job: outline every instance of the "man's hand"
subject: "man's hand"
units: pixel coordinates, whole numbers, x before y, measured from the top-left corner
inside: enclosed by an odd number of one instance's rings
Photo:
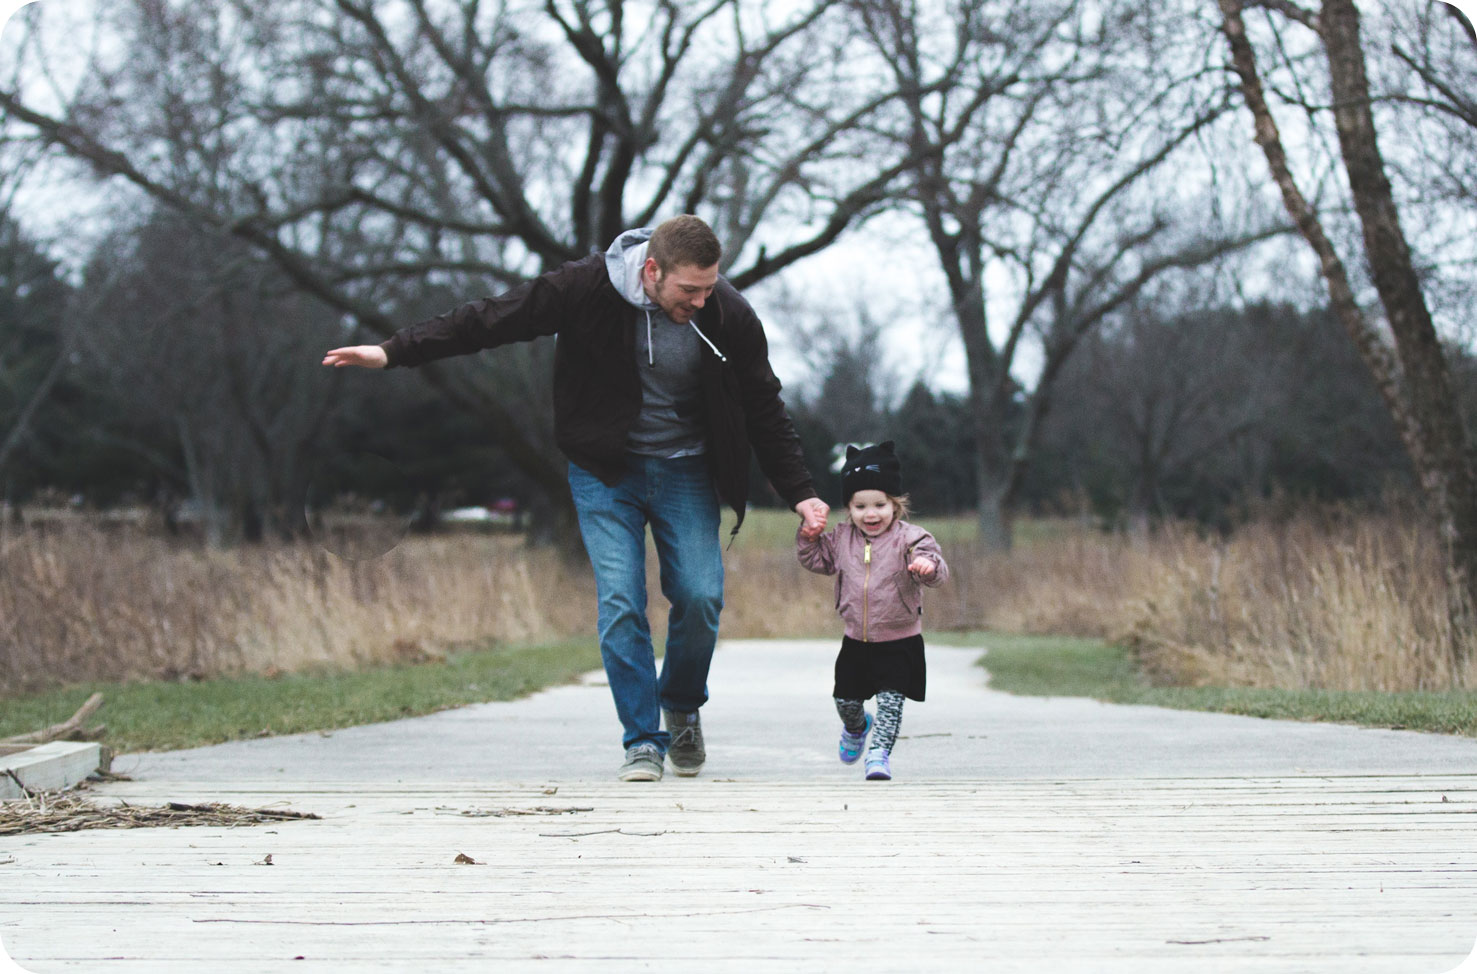
[[[932,577],[936,571],[936,565],[931,561],[922,557],[916,557],[907,568],[916,578],[925,579]]]
[[[327,352],[323,360],[322,365],[338,367],[353,366],[381,369],[387,367],[387,356],[383,348],[377,345],[362,345],[337,348]]]
[[[830,507],[818,498],[810,498],[797,504],[794,509],[802,519],[801,535],[808,539],[813,539],[825,532]]]

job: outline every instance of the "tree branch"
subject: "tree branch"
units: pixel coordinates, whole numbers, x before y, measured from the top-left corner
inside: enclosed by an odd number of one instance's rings
[[[1292,20],[1314,31],[1318,31],[1318,18],[1316,13],[1299,6],[1291,0],[1247,0],[1245,6],[1261,8],[1280,13]]]
[[[1254,53],[1246,33],[1241,0],[1218,0],[1222,15],[1222,31],[1230,47],[1233,67],[1239,79],[1242,96],[1255,121],[1255,141],[1263,150],[1273,177],[1282,194],[1285,206],[1298,229],[1318,256],[1333,308],[1369,368],[1382,397],[1418,469],[1423,466],[1424,449],[1410,409],[1399,383],[1399,368],[1391,350],[1366,319],[1358,305],[1344,265],[1323,228],[1322,223],[1294,180],[1276,123],[1264,95]]]
[[[372,332],[388,339],[398,325],[377,309],[341,291],[315,269],[308,258],[284,244],[250,217],[234,219],[216,214],[142,173],[125,155],[101,145],[79,129],[22,105],[8,92],[0,91],[0,106],[76,156],[93,164],[101,172],[123,177],[160,202],[202,225],[223,230],[248,242],[270,258],[302,291],[352,316]],[[460,389],[434,363],[419,370],[449,401],[486,419],[511,459],[554,498],[568,497],[567,476],[522,434],[520,425],[504,407],[484,391]]]

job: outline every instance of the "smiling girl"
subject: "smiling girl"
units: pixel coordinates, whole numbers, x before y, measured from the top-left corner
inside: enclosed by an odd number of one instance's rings
[[[924,700],[926,676],[922,630],[922,586],[935,587],[947,579],[950,571],[932,534],[904,520],[908,513],[907,498],[902,492],[901,469],[891,441],[861,449],[849,445],[841,479],[848,518],[830,532],[811,539],[797,532],[797,556],[802,566],[815,573],[836,576],[836,606],[845,623],[845,634],[835,665],[833,696],[843,727],[838,750],[842,763],[856,763],[870,733],[873,742],[865,757],[867,780],[890,780],[890,755],[896,740],[905,698]],[[876,696],[876,720],[865,710],[864,701]]]

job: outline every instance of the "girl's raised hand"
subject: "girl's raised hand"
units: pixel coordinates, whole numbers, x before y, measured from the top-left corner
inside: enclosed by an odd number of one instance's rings
[[[936,567],[932,561],[921,557],[916,557],[908,567],[909,572],[913,574],[915,577],[924,579],[932,577],[935,573]]]

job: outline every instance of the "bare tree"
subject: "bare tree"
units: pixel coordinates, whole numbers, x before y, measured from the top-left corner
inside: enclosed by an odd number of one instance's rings
[[[1325,0],[1316,12],[1285,0],[1264,0],[1263,6],[1281,22],[1311,31],[1326,61],[1330,112],[1324,112],[1336,133],[1351,200],[1362,235],[1362,253],[1394,344],[1391,348],[1358,300],[1350,275],[1318,211],[1299,186],[1266,93],[1258,57],[1247,29],[1244,0],[1218,0],[1224,32],[1243,99],[1255,122],[1255,133],[1289,213],[1317,256],[1335,310],[1376,381],[1437,520],[1446,549],[1455,632],[1466,629],[1477,601],[1477,495],[1468,437],[1452,388],[1450,372],[1428,308],[1378,141],[1358,12],[1350,0]]]
[[[301,292],[342,312],[355,327],[383,337],[400,324],[382,309],[412,305],[425,287],[491,290],[604,245],[622,229],[680,211],[704,212],[726,238],[728,276],[742,288],[821,250],[882,204],[910,159],[878,156],[868,125],[894,95],[858,66],[836,2],[788,4],[733,0],[680,4],[666,0],[276,0],[197,0],[188,4],[129,0],[105,8],[121,54],[94,53],[79,89],[51,110],[37,89],[56,53],[23,45],[34,68],[0,84],[6,126],[27,128],[104,177],[124,180],[198,226],[234,235],[268,258]],[[510,459],[568,512],[564,471],[547,440],[532,433],[502,391],[437,364],[422,370],[450,399],[484,417]],[[19,16],[23,28],[44,14],[35,7]]]
[[[166,212],[129,234],[119,233],[106,259],[93,262],[83,289],[95,302],[93,313],[106,324],[78,337],[79,370],[125,412],[124,424],[153,432],[152,443],[174,443],[158,469],[171,480],[182,483],[201,506],[199,513],[208,542],[215,546],[273,536],[293,537],[303,529],[303,501],[342,376],[323,384],[306,381],[314,363],[312,352],[332,332],[333,318],[310,300],[286,288],[273,267],[253,259],[244,244],[226,235],[206,233]]]
[[[1198,100],[1200,73],[1163,78],[1131,29],[1138,6],[1066,0],[1029,7],[975,1],[951,7],[952,21],[940,24],[938,7],[907,0],[857,0],[854,5],[872,42],[893,67],[904,106],[892,135],[917,159],[906,199],[918,208],[943,270],[967,359],[978,466],[980,538],[991,549],[1011,546],[1013,510],[1058,373],[1082,337],[1109,319],[1157,276],[1176,269],[1197,267],[1282,230],[1276,225],[1236,232],[1191,227],[1204,221],[1166,205],[1165,176],[1146,192],[1145,185],[1188,143],[1226,112],[1223,100]],[[1012,279],[1007,318],[996,327],[991,315],[991,273]],[[1034,337],[1043,361],[1033,388],[1023,388],[1017,360]]]
[[[1339,355],[1330,355],[1322,315],[1300,316],[1290,308],[1261,305],[1239,310],[1205,305],[1193,310],[1193,295],[1154,296],[1138,299],[1118,323],[1089,335],[1063,371],[1058,392],[1065,403],[1054,412],[1048,437],[1069,441],[1096,462],[1104,509],[1119,506],[1128,523],[1141,531],[1159,518],[1190,516],[1225,523],[1228,509],[1268,492],[1273,469],[1290,452],[1332,465],[1358,461],[1327,453],[1350,445],[1339,424],[1368,418],[1357,410],[1330,420],[1329,409],[1350,406],[1344,390],[1364,377],[1356,371],[1351,384]],[[1300,484],[1295,489],[1318,489],[1322,484]]]
[[[56,267],[33,241],[27,239],[6,208],[0,205],[0,493],[8,501],[9,467],[23,443],[32,437],[35,418],[60,383],[73,352],[74,328],[68,327],[70,307],[80,303],[58,277]]]
[[[1432,312],[1444,333],[1469,343],[1477,332],[1469,311],[1477,297],[1477,261],[1469,247],[1477,221],[1477,48],[1469,35],[1470,25],[1450,4],[1394,4],[1389,11],[1389,50],[1382,43],[1370,49],[1372,98],[1381,109],[1382,144],[1395,150],[1386,162],[1393,183],[1410,188],[1401,196],[1405,227],[1420,258],[1421,283]]]

